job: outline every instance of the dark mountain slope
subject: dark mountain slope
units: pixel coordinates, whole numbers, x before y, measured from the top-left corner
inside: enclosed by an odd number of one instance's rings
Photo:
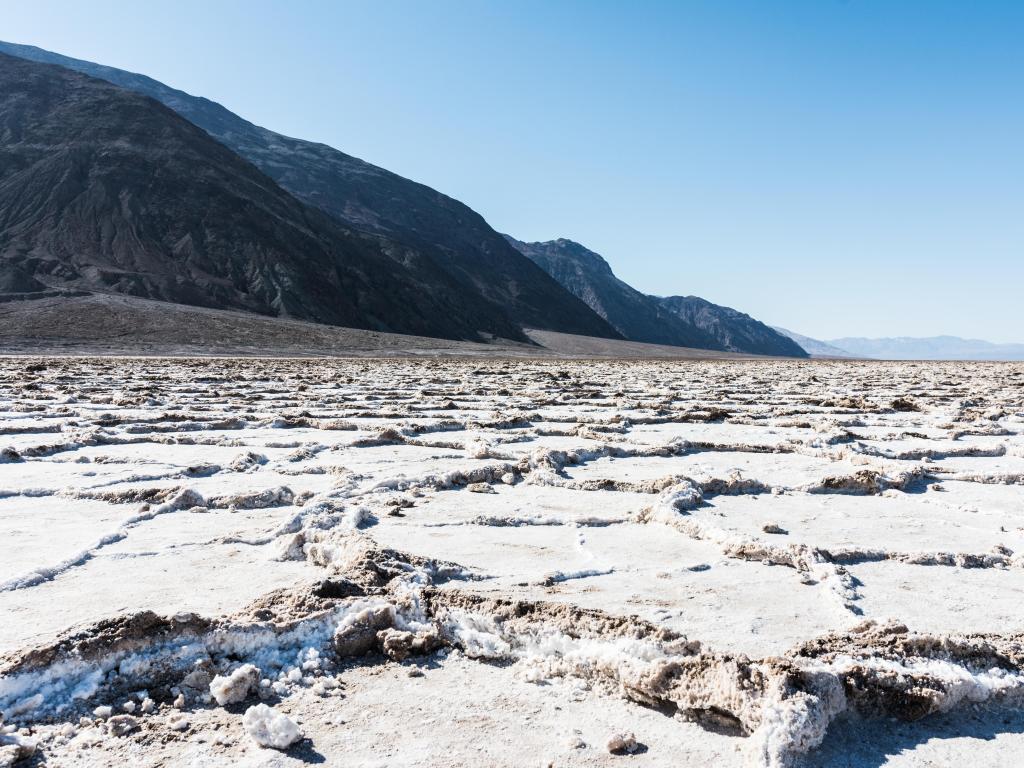
[[[506,235],[508,241],[604,318],[626,338],[633,341],[755,354],[806,357],[806,352],[790,339],[744,314],[694,297],[677,297],[663,298],[642,294],[615,276],[607,262],[598,254],[573,241],[565,239],[534,243],[521,242]]]
[[[748,315],[731,308],[717,305],[695,296],[673,296],[657,299],[663,308],[682,320],[699,328],[715,337],[727,350],[749,352],[758,354],[797,357],[808,357],[807,352],[794,341]]]
[[[513,322],[530,327],[617,338],[618,334],[583,303],[568,293],[543,271],[509,245],[479,215],[459,201],[322,144],[290,138],[253,125],[214,102],[175,90],[151,78],[59,55],[28,46],[0,43],[0,51],[32,60],[59,64],[158,99],[248,160],[298,198],[316,206],[347,226],[371,233],[382,234],[406,244],[405,257],[415,255],[432,261],[466,287],[466,293],[476,293],[503,309]]]
[[[601,256],[570,240],[562,239],[547,242],[527,243],[519,241],[506,235],[506,239],[573,294],[582,300],[626,338],[633,341],[716,350],[726,349],[715,338],[690,324],[681,320],[662,308],[657,300],[638,291],[616,277],[607,263]]]
[[[470,339],[480,330],[513,337],[518,333],[498,308],[480,299],[421,254],[385,238],[346,230],[321,212],[296,200],[262,173],[201,130],[155,100],[66,69],[0,54],[0,283],[10,288],[70,288],[116,292],[201,306],[234,308],[346,326]]]
[[[578,357],[708,359],[725,359],[737,356],[730,353],[662,346],[536,330],[529,334],[538,345],[513,342],[478,343],[332,326],[305,321],[257,315],[253,313],[174,304],[112,293],[49,296],[23,294],[0,295],[0,354],[75,355],[138,355],[140,351],[154,355],[293,356],[428,357],[442,355],[500,358],[519,357]]]

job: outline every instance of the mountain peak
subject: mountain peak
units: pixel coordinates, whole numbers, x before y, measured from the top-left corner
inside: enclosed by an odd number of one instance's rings
[[[807,354],[796,343],[746,315],[730,308],[718,306],[695,296],[660,298],[643,294],[616,277],[608,262],[601,256],[575,241],[564,238],[543,242],[526,243],[507,236],[508,241],[545,270],[568,290],[584,301],[628,340],[727,351],[803,357]]]
[[[807,351],[791,338],[744,313],[730,307],[718,305],[698,296],[670,296],[658,299],[664,310],[714,336],[728,351],[744,351],[760,354],[797,357],[808,357]]]
[[[30,46],[0,43],[0,51],[28,60],[61,66],[105,81],[161,102],[261,171],[299,201],[321,210],[344,228],[387,241],[381,250],[400,265],[412,262],[435,269],[438,280],[458,286],[455,292],[477,308],[479,318],[493,317],[479,327],[481,331],[523,340],[521,328],[525,327],[619,339],[617,331],[511,245],[468,206],[433,189],[319,143],[287,137],[251,123],[212,101],[185,93],[146,76],[63,56]],[[448,316],[459,311],[457,303],[442,311]]]
[[[528,242],[520,241],[506,234],[505,239],[516,248],[528,256],[537,264],[537,260],[532,254],[548,253],[551,258],[570,260],[575,263],[581,268],[609,276],[614,277],[611,267],[603,257],[575,241],[565,238],[558,238],[550,241]]]
[[[476,340],[480,331],[503,336],[520,333],[500,308],[466,292],[463,285],[393,241],[348,229],[287,193],[267,176],[195,125],[152,98],[57,65],[36,62],[0,53],[0,262],[0,286],[10,292],[33,293],[49,289],[118,293],[204,307],[236,309],[342,326]]]

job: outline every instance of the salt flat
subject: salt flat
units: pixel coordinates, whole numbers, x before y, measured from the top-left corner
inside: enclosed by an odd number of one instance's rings
[[[1024,744],[1019,711],[1024,686],[1024,364],[745,360],[701,361],[7,358],[0,361],[0,616],[0,708],[6,717],[0,759],[58,766],[461,765],[935,765],[970,760],[983,741],[984,764],[1011,765]],[[243,712],[261,701],[296,722],[303,737],[284,750],[262,748],[243,728]],[[639,745],[629,755],[609,752],[608,739],[631,731]],[[232,702],[216,700],[231,673]]]

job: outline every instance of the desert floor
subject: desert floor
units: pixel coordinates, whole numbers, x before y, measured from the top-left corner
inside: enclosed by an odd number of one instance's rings
[[[1024,743],[1024,442],[1024,364],[732,361],[143,359],[82,357],[0,359],[0,708],[4,713],[0,765],[101,766],[624,766],[1017,766]]]

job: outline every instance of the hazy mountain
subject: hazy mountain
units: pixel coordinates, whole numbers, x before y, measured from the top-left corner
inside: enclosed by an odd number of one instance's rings
[[[851,337],[831,340],[827,343],[840,347],[860,356],[881,359],[934,360],[1024,360],[1024,344],[995,344],[988,341],[947,336],[922,338],[903,337],[870,339]]]
[[[585,302],[627,339],[634,341],[737,352],[805,357],[806,353],[789,339],[746,315],[696,298],[671,297],[666,299],[643,294],[616,277],[610,266],[600,255],[573,241],[564,238],[553,241],[526,243],[505,235],[509,242],[535,262],[567,289]]]
[[[715,338],[726,350],[776,356],[808,357],[808,353],[796,342],[746,314],[731,308],[714,304],[697,296],[670,296],[659,299],[661,306],[672,314]]]
[[[517,332],[500,309],[478,297],[426,257],[384,237],[348,230],[317,209],[303,204],[254,167],[200,129],[155,100],[64,68],[0,54],[0,287],[9,293],[61,288],[107,291],[208,307],[235,308],[338,325],[460,338],[475,338],[478,329],[513,336]]]
[[[614,327],[625,339],[650,343],[718,350],[727,349],[712,336],[664,311],[657,300],[638,291],[616,277],[607,263],[602,257],[574,241],[563,239],[546,242],[525,243],[506,235],[507,240]]]
[[[618,338],[616,331],[510,245],[469,207],[432,189],[345,154],[326,145],[286,137],[246,121],[215,102],[178,91],[148,77],[63,56],[33,47],[0,42],[0,52],[68,67],[157,99],[245,158],[299,199],[316,206],[351,228],[384,236],[405,246],[393,256],[399,261],[433,262],[462,286],[466,299],[476,293],[508,316],[507,327],[525,326],[575,333]]]
[[[777,326],[773,326],[774,330],[794,341],[812,356],[822,357],[855,358],[858,356],[840,348],[819,340],[799,334]]]

